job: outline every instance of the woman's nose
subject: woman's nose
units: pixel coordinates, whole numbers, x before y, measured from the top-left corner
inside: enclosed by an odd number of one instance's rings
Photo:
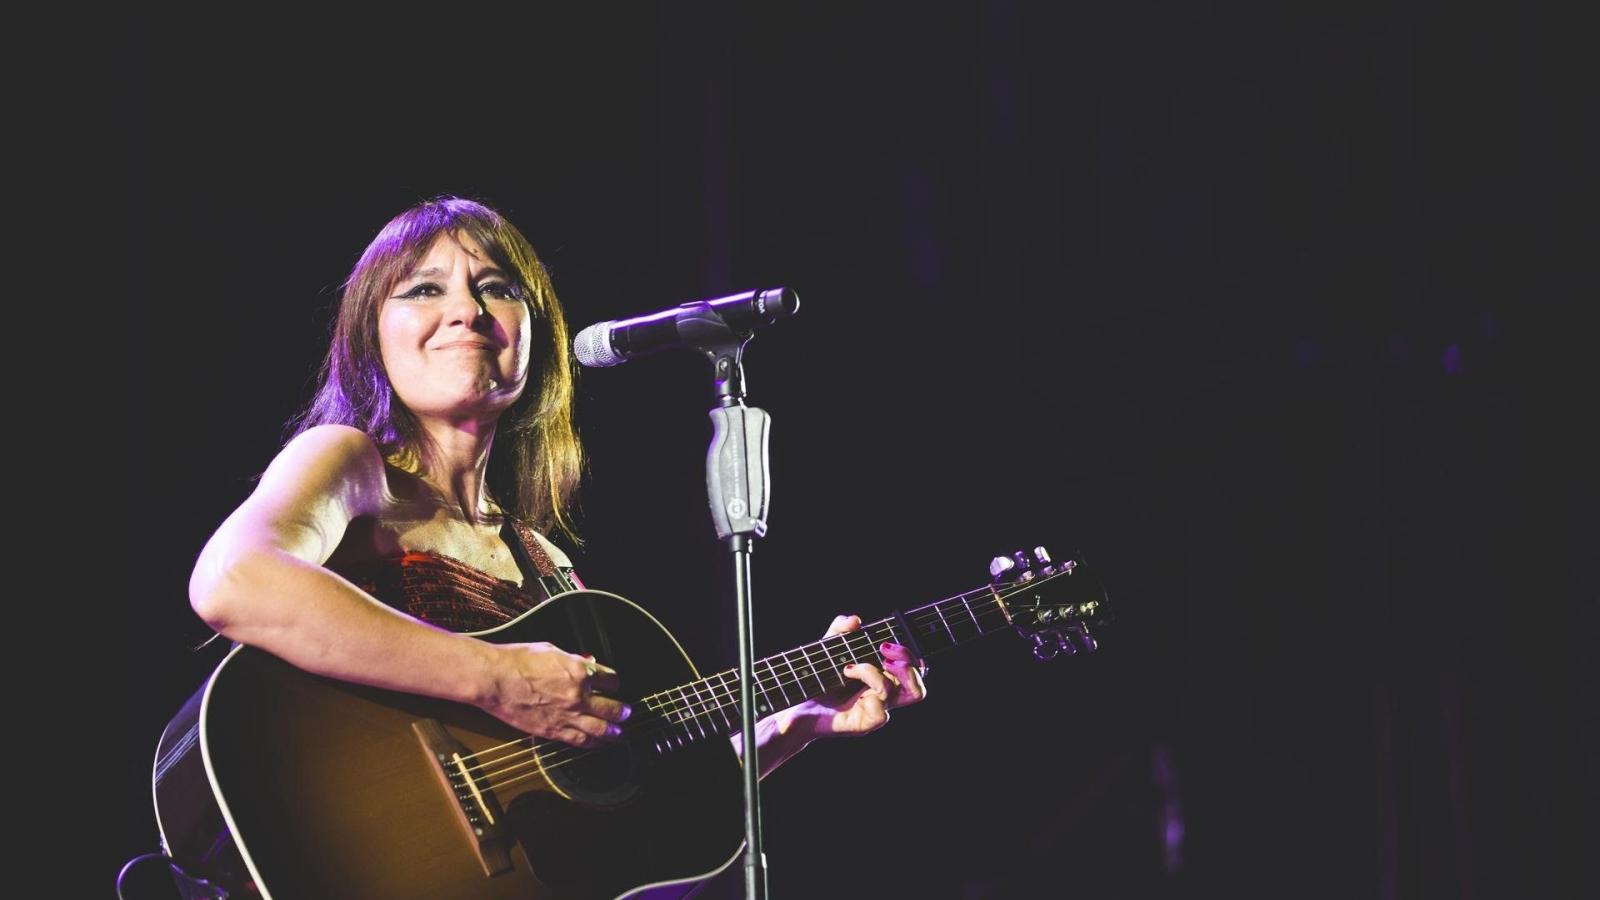
[[[474,323],[488,312],[481,297],[470,288],[463,286],[451,288],[449,293],[448,316],[452,323],[459,321],[469,324]]]

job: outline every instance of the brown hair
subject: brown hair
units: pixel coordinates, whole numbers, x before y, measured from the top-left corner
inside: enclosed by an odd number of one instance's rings
[[[510,513],[542,531],[557,529],[576,542],[570,512],[584,461],[572,414],[575,375],[566,322],[546,269],[520,231],[491,207],[473,200],[447,196],[420,203],[392,219],[369,244],[344,283],[327,355],[318,374],[316,392],[304,411],[289,422],[293,435],[320,424],[345,424],[366,432],[391,461],[416,462],[423,435],[416,418],[395,395],[380,356],[377,320],[382,299],[422,260],[438,234],[464,232],[484,247],[492,260],[514,281],[533,318],[529,380],[520,398],[501,415],[486,477],[489,491]]]

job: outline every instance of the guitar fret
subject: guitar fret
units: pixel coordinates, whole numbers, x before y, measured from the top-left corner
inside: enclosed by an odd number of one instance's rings
[[[727,685],[723,678],[724,673],[719,673],[715,676],[718,680],[718,687],[712,691],[708,682],[708,690],[713,696],[714,709],[721,713],[730,734],[735,729],[727,711],[726,693]],[[737,680],[735,680],[735,693],[734,702],[738,703],[737,690]]]
[[[954,632],[951,628],[941,608],[941,604],[934,604],[933,607],[938,617],[946,632],[949,636],[952,643],[957,643],[958,641]]]
[[[767,698],[757,671],[752,663],[751,678],[753,711],[757,721],[771,711],[771,703]],[[729,692],[733,720],[730,728],[737,730],[741,727],[742,720],[740,716],[741,711],[739,689],[739,677],[737,671],[730,671],[724,674]]]
[[[686,702],[685,716],[687,721],[697,722],[701,710],[700,695],[697,682],[691,682],[684,687],[682,692]]]
[[[812,678],[816,680],[818,684],[818,693],[822,693],[826,691],[828,686],[823,680],[821,674],[817,669],[815,664],[811,659],[807,646],[803,646],[799,649],[802,654],[806,664],[806,668]]]
[[[858,636],[867,638],[869,650],[870,648],[870,637],[858,631],[846,633],[840,637],[844,647],[845,657],[853,664],[860,664],[863,659],[853,642]]]
[[[796,648],[802,655],[802,664],[799,669],[799,685],[808,697],[814,695],[813,689],[805,683],[805,678],[817,678],[814,667],[804,646]]]
[[[832,649],[830,649],[826,640],[817,643],[820,649],[821,649],[834,671],[835,678],[842,684],[845,679],[841,668],[836,661]]]
[[[702,679],[697,684],[703,686],[704,695],[705,699],[701,702],[701,714],[705,723],[709,726],[712,734],[716,734],[715,714],[722,711],[722,706],[709,679]],[[697,695],[700,695],[701,688],[697,687]]]
[[[980,634],[984,634],[984,629],[970,605],[965,594],[959,596],[968,614],[972,619],[975,626]]]
[[[660,732],[657,736],[654,745],[658,753],[664,754],[672,749],[673,745],[671,729]],[[669,712],[665,704],[658,702],[654,710],[659,714],[662,721],[670,724]]]
[[[705,709],[701,697],[700,682],[690,682],[685,688],[693,693],[689,697],[689,716],[697,726],[700,725],[700,717]]]
[[[815,648],[820,650],[830,669],[834,669],[834,684],[830,684],[829,688],[839,684],[845,684],[845,672],[834,658],[834,649],[828,645],[826,641],[818,641]]]
[[[751,670],[752,691],[756,714],[758,719],[773,711],[770,699],[767,695],[758,671],[753,660]],[[735,694],[735,700],[737,703],[738,677],[733,673],[727,673],[732,679],[732,683]]]
[[[845,647],[850,647],[850,660],[854,663],[871,663],[876,666],[883,661],[878,658],[877,643],[872,635],[866,631],[856,631],[856,633],[846,634],[845,639]],[[851,642],[858,637],[867,644],[858,651]]]
[[[682,705],[678,713],[677,724],[682,728],[684,733],[683,738],[692,743],[695,737],[691,726],[698,723],[693,720],[692,704],[690,704],[688,696],[681,687],[676,690]]]
[[[662,714],[663,719],[671,723],[675,723],[680,720],[677,717],[680,708],[676,704],[672,702],[671,691],[666,691],[658,695],[661,699],[658,709]]]
[[[781,657],[788,667],[791,673],[794,677],[794,683],[803,698],[807,697],[806,690],[800,675],[789,658],[789,651],[785,651]]]
[[[835,636],[818,642],[819,647],[822,647],[822,653],[826,653],[829,665],[834,667],[834,673],[840,683],[845,682],[845,672],[834,659],[834,653],[837,652],[848,660],[852,661],[857,660],[850,648],[850,636],[846,634],[835,634]]]
[[[760,661],[766,663],[768,670],[774,684],[779,690],[784,702],[784,709],[793,704],[783,686],[781,679],[777,674],[772,665],[771,658],[769,657]]]
[[[705,724],[703,717],[706,713],[701,700],[700,686],[700,682],[695,682],[691,684],[695,691],[694,711],[691,714],[695,727],[699,732],[702,739],[708,736],[706,731]]]
[[[742,707],[738,676],[736,672],[730,670],[721,673],[717,676],[722,683],[724,708],[731,708],[736,712],[729,724],[730,733],[738,729],[738,710]],[[756,717],[760,718],[776,710],[766,692],[766,688],[755,666],[765,660],[754,660],[752,667],[752,688]]]

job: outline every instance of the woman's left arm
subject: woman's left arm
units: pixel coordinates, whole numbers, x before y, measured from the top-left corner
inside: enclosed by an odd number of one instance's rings
[[[850,695],[823,695],[757,721],[756,734],[762,778],[817,738],[864,735],[880,728],[888,721],[890,710],[922,701],[927,694],[922,675],[924,665],[904,646],[886,642],[879,647],[884,663],[883,669],[866,663],[850,664],[843,669],[843,674],[862,684]],[[858,630],[861,624],[859,616],[837,616],[825,637]],[[742,734],[732,738],[735,749],[742,756]]]

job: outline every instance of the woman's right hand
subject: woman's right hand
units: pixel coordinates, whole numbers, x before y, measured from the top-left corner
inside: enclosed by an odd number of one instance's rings
[[[617,739],[621,733],[619,725],[631,715],[631,708],[608,694],[616,692],[621,684],[616,671],[588,657],[569,653],[545,642],[493,645],[491,687],[477,705],[499,719],[529,734],[586,748]]]

